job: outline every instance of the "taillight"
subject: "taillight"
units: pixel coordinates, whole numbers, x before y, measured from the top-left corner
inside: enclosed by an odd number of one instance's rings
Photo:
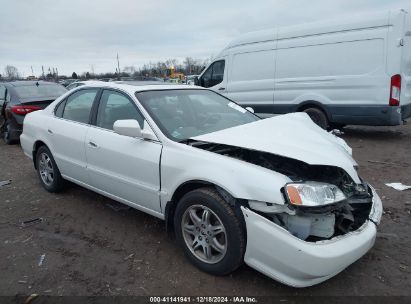
[[[34,111],[41,110],[41,107],[37,106],[33,106],[27,105],[28,106],[22,105],[24,106],[12,106],[11,109],[12,112],[18,115],[25,115],[29,113]]]
[[[392,106],[399,106],[400,104],[401,83],[401,75],[398,74],[393,76],[392,75],[391,80],[390,96],[389,105]]]

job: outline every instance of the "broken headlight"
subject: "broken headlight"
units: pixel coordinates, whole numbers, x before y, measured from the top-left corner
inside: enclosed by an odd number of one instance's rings
[[[293,205],[306,206],[310,207],[315,206],[320,206],[332,204],[342,201],[346,199],[346,197],[342,191],[336,186],[331,184],[319,182],[310,182],[298,183],[290,183],[285,186],[285,192],[288,198],[289,202]]]

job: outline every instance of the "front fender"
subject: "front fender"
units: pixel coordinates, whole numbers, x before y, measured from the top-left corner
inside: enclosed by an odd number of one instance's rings
[[[237,159],[206,151],[182,144],[175,144],[179,146],[166,146],[163,148],[161,164],[161,202],[167,202],[171,201],[173,194],[180,185],[193,180],[202,181],[216,185],[227,191],[232,196],[239,199],[253,200],[277,204],[284,204],[285,200],[280,190],[287,183],[291,181],[289,178],[279,173]]]

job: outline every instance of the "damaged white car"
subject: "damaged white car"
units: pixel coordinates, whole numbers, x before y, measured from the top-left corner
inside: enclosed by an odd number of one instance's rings
[[[31,113],[25,118],[21,144],[26,155],[32,158],[40,180],[45,189],[52,192],[62,190],[65,179],[165,220],[168,228],[173,231],[190,261],[202,270],[212,274],[225,275],[237,269],[243,262],[268,276],[291,286],[302,287],[317,284],[335,275],[362,256],[373,246],[382,211],[381,201],[374,189],[358,176],[356,163],[351,156],[351,150],[342,139],[326,132],[313,123],[305,113],[295,113],[263,120],[224,97],[210,90],[193,87],[165,86],[137,86],[122,84],[103,83],[80,87],[63,95],[44,110]]]

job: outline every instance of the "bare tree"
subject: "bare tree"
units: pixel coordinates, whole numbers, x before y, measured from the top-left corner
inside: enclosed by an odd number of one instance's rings
[[[6,78],[10,79],[11,80],[18,79],[20,76],[18,70],[15,66],[7,65],[5,68],[5,74]]]
[[[186,57],[183,63],[184,64],[185,72],[187,75],[191,75],[193,73],[193,69],[196,64],[196,60],[195,60],[191,57]]]
[[[123,68],[123,72],[128,73],[126,74],[133,75],[136,71],[136,70],[134,66],[126,66]]]

